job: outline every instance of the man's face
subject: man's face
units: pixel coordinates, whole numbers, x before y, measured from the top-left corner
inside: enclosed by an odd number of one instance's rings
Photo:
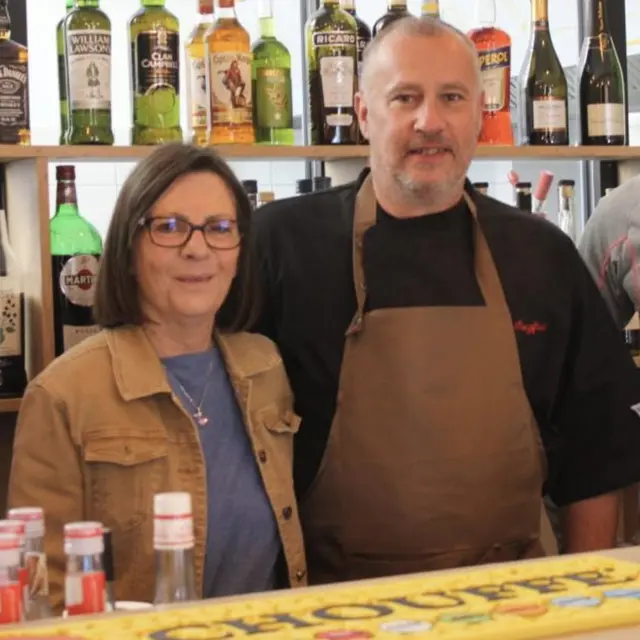
[[[476,149],[482,116],[481,89],[479,83],[476,58],[460,39],[452,34],[429,36],[390,35],[376,53],[369,70],[363,94],[357,96],[356,106],[362,132],[370,140],[371,166],[387,176],[408,196],[446,196],[449,191],[454,190],[463,182]]]

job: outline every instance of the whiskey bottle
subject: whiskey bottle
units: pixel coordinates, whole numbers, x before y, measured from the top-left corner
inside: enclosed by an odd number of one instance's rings
[[[131,131],[131,144],[136,145],[151,145],[178,141],[182,141],[182,130],[180,124],[180,113],[179,58],[180,48],[179,23],[176,17],[165,8],[165,0],[142,0],[140,10],[133,15],[129,23],[129,29],[131,45],[131,70],[133,113],[133,123]]]
[[[276,39],[273,12],[273,0],[261,0],[260,27],[260,38],[252,46],[252,76],[255,134],[257,143],[292,145],[294,142],[292,105],[291,56],[286,46]]]
[[[309,78],[308,83],[310,123],[310,143],[316,145],[329,144],[333,145],[356,144],[358,136],[353,98],[356,86],[357,54],[357,23],[351,15],[340,9],[338,0],[324,0],[322,7],[309,18],[306,25],[306,50]]]
[[[208,54],[207,61],[207,85],[210,98],[209,131],[209,143],[213,145],[217,144],[238,143],[250,144],[255,142],[251,78],[252,58],[249,34],[238,21],[235,10],[235,0],[218,0],[218,8],[217,19],[206,37]]]
[[[421,17],[436,19],[440,19],[440,13],[439,0],[423,0],[421,4]]]
[[[63,27],[64,32],[67,97],[69,112],[69,127],[66,140],[70,144],[96,144],[111,145],[114,141],[111,112],[111,22],[105,13],[99,9],[99,0],[76,0],[76,7],[66,17]]]
[[[186,45],[187,75],[187,88],[189,135],[191,142],[200,146],[206,146],[208,142],[208,121],[209,99],[207,88],[206,60],[207,56],[206,47],[206,35],[213,25],[214,0],[199,0],[199,20],[189,36]]]
[[[411,15],[407,8],[407,0],[388,0],[387,12],[380,17],[374,24],[373,29],[373,38],[383,29],[390,24],[397,20]]]
[[[56,29],[57,52],[58,58],[58,77],[61,127],[59,143],[61,145],[66,144],[66,137],[68,126],[68,106],[66,88],[66,75],[67,73],[65,65],[64,46],[64,24],[65,16],[58,23]],[[75,0],[66,0],[66,16],[74,8]]]
[[[0,144],[8,144],[29,145],[31,140],[30,129],[28,86],[28,52],[27,48],[11,39],[11,21],[8,6],[8,0],[0,0],[0,83],[2,87],[0,94]]]
[[[84,339],[98,332],[99,328],[93,321],[92,309],[99,266],[99,260],[102,253],[102,240],[97,230],[85,219],[80,215],[78,208],[74,166],[61,166],[56,166],[57,189],[56,212],[50,223],[54,309],[55,355],[59,355]]]

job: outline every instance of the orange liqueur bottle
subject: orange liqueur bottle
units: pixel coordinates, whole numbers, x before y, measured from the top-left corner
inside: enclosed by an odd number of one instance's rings
[[[469,32],[468,36],[474,43],[478,52],[484,96],[483,122],[479,140],[480,144],[497,145],[514,145],[510,109],[511,53],[511,38],[506,32],[496,27],[496,9],[495,0],[476,0],[476,19],[478,27]]]

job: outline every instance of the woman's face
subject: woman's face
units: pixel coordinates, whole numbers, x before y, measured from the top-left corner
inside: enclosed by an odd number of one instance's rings
[[[150,321],[183,323],[201,320],[210,323],[226,298],[236,272],[240,252],[235,201],[232,194],[220,177],[210,172],[197,172],[182,177],[175,181],[154,205],[145,229],[140,232],[136,243],[134,262],[143,313]],[[201,230],[194,230],[187,243],[180,246],[190,231],[186,222],[196,225],[207,225],[206,240]]]

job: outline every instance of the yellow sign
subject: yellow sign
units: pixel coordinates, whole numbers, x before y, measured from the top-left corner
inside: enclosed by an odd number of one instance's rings
[[[224,602],[210,601],[169,611],[153,611],[136,615],[108,616],[98,620],[59,621],[47,627],[0,632],[0,639],[27,640],[218,640],[235,639],[346,640],[420,638],[431,640],[533,640],[593,630],[640,624],[640,565],[594,555],[560,560],[554,559],[500,567],[490,570],[477,569],[437,576],[425,575],[381,582],[329,587],[321,590],[295,590],[260,598],[237,599]]]

